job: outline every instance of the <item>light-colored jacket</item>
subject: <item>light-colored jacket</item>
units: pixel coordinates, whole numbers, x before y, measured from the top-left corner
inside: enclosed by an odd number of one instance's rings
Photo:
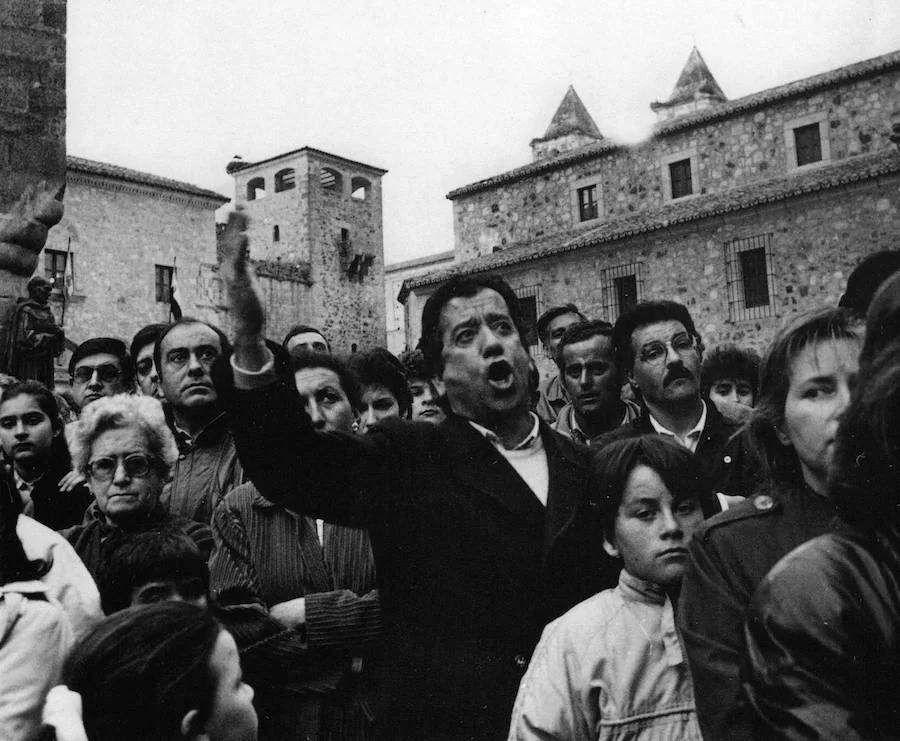
[[[581,603],[546,627],[521,684],[512,716],[509,741],[549,740],[582,741],[632,740],[649,741],[699,741],[701,737],[696,715],[691,677],[676,633],[672,604],[661,588],[632,576],[623,570],[617,587],[604,591]]]

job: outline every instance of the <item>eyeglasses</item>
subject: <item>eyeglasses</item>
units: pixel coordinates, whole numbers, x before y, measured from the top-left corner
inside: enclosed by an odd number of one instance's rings
[[[695,341],[693,337],[687,333],[682,332],[676,335],[667,343],[657,341],[649,343],[642,348],[639,357],[641,362],[653,365],[662,364],[667,356],[667,348],[670,347],[679,355],[686,354],[694,350],[695,346]]]
[[[118,379],[122,374],[122,370],[116,365],[110,363],[96,366],[80,366],[75,369],[73,373],[73,380],[82,383],[88,383],[96,372],[98,378],[101,383],[111,383]]]
[[[121,459],[126,475],[131,478],[142,478],[148,475],[153,465],[154,459],[143,454],[135,453],[123,457],[101,457],[88,462],[87,471],[92,478],[101,482],[111,480],[115,475]]]
[[[144,376],[149,375],[153,368],[154,363],[153,359],[148,357],[141,360],[136,363],[136,370],[139,375]]]

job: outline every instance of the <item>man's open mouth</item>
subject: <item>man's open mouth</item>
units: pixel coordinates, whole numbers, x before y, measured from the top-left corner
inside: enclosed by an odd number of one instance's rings
[[[490,364],[487,371],[487,378],[491,386],[496,389],[501,390],[509,389],[515,381],[514,370],[511,364],[505,360],[499,360]]]

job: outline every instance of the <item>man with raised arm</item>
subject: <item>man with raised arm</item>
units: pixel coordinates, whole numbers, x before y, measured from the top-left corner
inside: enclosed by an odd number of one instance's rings
[[[451,413],[440,425],[390,419],[378,424],[365,437],[315,431],[280,357],[273,358],[263,338],[265,316],[247,261],[246,216],[233,213],[225,234],[221,274],[228,292],[234,333],[234,355],[216,368],[216,383],[235,420],[235,437],[243,466],[263,496],[303,514],[369,530],[378,571],[385,636],[384,705],[377,719],[383,738],[450,741],[504,739],[518,685],[544,625],[581,600],[614,582],[613,567],[602,551],[596,505],[588,498],[586,450],[554,432],[529,411],[529,357],[521,339],[521,318],[514,294],[504,281],[490,276],[454,280],[438,289],[424,306],[421,347],[444,383]]]

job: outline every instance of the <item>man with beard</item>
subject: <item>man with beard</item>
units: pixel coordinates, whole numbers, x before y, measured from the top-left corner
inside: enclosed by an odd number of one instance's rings
[[[612,431],[598,441],[598,445],[637,435],[655,433],[668,435],[697,455],[705,465],[719,499],[725,505],[725,495],[749,496],[758,468],[742,437],[729,441],[740,428],[739,420],[724,416],[716,405],[701,395],[701,368],[703,345],[687,307],[673,301],[641,302],[618,318],[613,331],[613,348],[618,367],[624,369],[627,379],[641,402],[641,413],[633,422]]]
[[[179,450],[179,457],[172,470],[170,482],[163,491],[162,501],[170,513],[209,524],[216,504],[227,492],[242,482],[242,470],[238,460],[229,419],[224,412],[210,374],[214,362],[230,348],[227,338],[218,328],[196,319],[185,317],[173,323],[159,335],[154,348],[154,361],[159,377],[160,386],[171,413],[170,420]]]
[[[436,289],[423,310],[421,349],[445,387],[450,413],[440,425],[394,419],[383,420],[364,436],[317,432],[293,389],[283,359],[273,358],[263,340],[265,314],[249,268],[245,216],[232,214],[223,243],[222,275],[229,295],[236,350],[229,363],[218,364],[216,382],[233,418],[243,421],[234,431],[242,463],[263,496],[305,515],[369,530],[379,577],[385,642],[382,682],[384,700],[377,722],[384,738],[446,741],[505,738],[517,688],[544,625],[581,600],[614,582],[612,563],[602,552],[596,503],[589,500],[586,450],[552,431],[529,410],[529,355],[522,342],[522,318],[514,292],[495,276],[459,277]]]

